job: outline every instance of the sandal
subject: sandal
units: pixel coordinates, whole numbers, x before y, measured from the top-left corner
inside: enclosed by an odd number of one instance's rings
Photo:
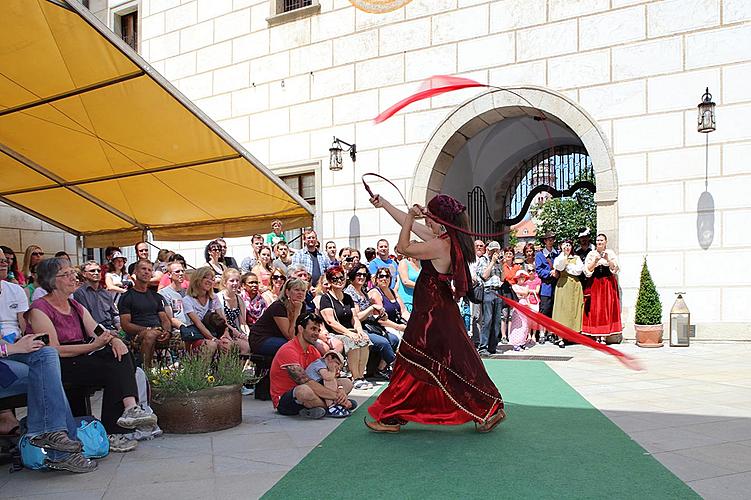
[[[400,425],[396,424],[386,424],[382,422],[378,421],[373,421],[369,422],[365,416],[363,421],[366,426],[371,430],[375,432],[384,433],[398,433],[400,430]]]
[[[350,416],[352,413],[341,405],[336,404],[331,406],[328,408],[325,416],[333,418],[345,418]]]
[[[494,415],[489,418],[482,424],[475,423],[476,431],[480,433],[487,433],[491,431],[501,422],[506,418],[506,414],[503,409],[499,409]]]

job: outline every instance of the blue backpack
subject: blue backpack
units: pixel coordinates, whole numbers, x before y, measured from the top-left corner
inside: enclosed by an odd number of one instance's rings
[[[99,420],[93,417],[86,416],[84,417],[76,417],[77,429],[77,439],[83,444],[83,455],[88,458],[102,458],[108,455],[109,451],[109,441],[107,433],[102,424]],[[47,450],[39,447],[33,446],[30,442],[28,435],[24,433],[19,441],[18,447],[20,451],[22,461],[25,467],[36,470],[47,468],[45,461],[47,457]]]

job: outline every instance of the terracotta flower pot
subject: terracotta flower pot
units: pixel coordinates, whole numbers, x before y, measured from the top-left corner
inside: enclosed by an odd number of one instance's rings
[[[662,323],[657,325],[634,325],[636,336],[636,345],[640,347],[651,348],[663,347],[663,327]]]
[[[153,392],[151,405],[158,418],[159,426],[167,433],[186,434],[211,432],[230,428],[239,425],[242,421],[242,396],[240,390],[241,385],[228,385],[210,388],[188,394],[160,394],[157,389]]]

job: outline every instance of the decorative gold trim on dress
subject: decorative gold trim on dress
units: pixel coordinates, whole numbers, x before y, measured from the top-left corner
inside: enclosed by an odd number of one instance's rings
[[[479,420],[483,425],[491,415],[493,409],[503,403],[503,400],[488,394],[465,380],[455,372],[441,363],[435,360],[410,344],[402,340],[396,353],[400,355],[402,359],[412,365],[424,371],[431,376],[442,391],[457,407],[469,415],[474,419]],[[463,382],[472,388],[492,399],[494,402],[484,417],[476,415],[462,406],[446,389],[433,372],[416,362],[409,359],[400,352],[402,344],[406,344],[416,351],[453,374]]]

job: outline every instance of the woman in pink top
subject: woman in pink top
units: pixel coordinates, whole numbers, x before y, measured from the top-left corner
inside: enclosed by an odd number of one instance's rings
[[[39,262],[36,267],[37,281],[48,294],[32,303],[27,317],[28,321],[27,332],[37,334],[49,334],[49,345],[57,350],[60,356],[62,383],[84,386],[104,386],[101,410],[101,420],[110,437],[110,450],[115,451],[132,451],[138,442],[129,440],[123,435],[135,429],[151,429],[157,422],[156,415],[147,413],[135,403],[138,392],[135,377],[135,368],[126,346],[116,332],[106,331],[96,332],[98,326],[88,311],[76,301],[69,298],[76,288],[77,273],[67,259],[53,258]]]

